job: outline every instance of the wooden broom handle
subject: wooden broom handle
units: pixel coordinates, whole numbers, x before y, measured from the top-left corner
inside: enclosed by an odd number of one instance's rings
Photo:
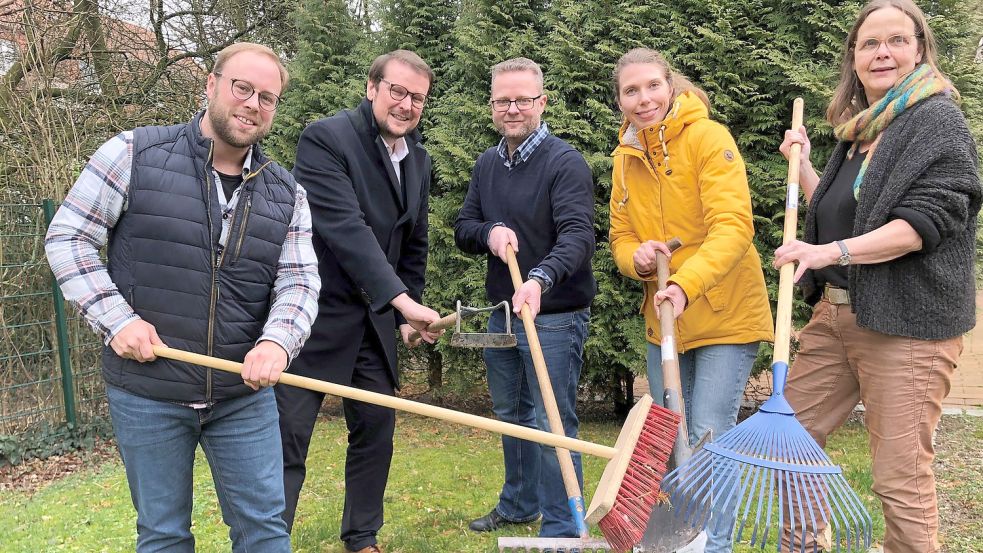
[[[673,302],[664,301],[658,306],[660,318],[660,332],[664,341],[666,336],[674,338],[675,334],[675,322]],[[674,364],[674,370],[667,371],[663,370],[663,388],[672,388],[679,392],[681,388],[681,382],[678,369],[678,357],[675,353],[677,349],[673,339],[672,359],[668,361]],[[659,291],[665,290],[668,285],[668,279],[670,275],[669,258],[660,251],[656,251],[657,269],[657,286]],[[682,246],[680,239],[674,237],[665,244],[671,252]],[[667,363],[666,355],[663,354],[663,367]],[[685,420],[681,423],[685,425]]]
[[[773,363],[788,363],[789,359],[794,281],[794,263],[790,262],[781,266],[777,307]],[[800,158],[802,145],[797,143],[791,146],[788,161],[786,204],[783,234],[783,245],[796,239],[797,219],[799,195],[799,180]],[[803,125],[803,100],[797,97],[793,103],[791,128],[796,131]]]
[[[455,325],[457,321],[457,312],[445,316],[434,322],[429,324],[426,328],[427,331],[434,332],[447,329]],[[419,331],[414,329],[409,336],[410,341],[412,342],[420,339],[421,335]]]
[[[525,303],[520,310],[520,314],[524,327],[526,336],[536,373],[548,420],[552,434],[559,436],[566,437],[565,430],[562,423],[557,404],[536,328],[533,314]],[[577,497],[583,497],[570,452],[567,448],[556,448],[562,477],[568,498]],[[524,283],[515,253],[511,245],[506,245],[506,258],[514,288],[517,292]]]
[[[564,448],[608,459],[613,458],[617,452],[615,448],[528,428],[517,425],[386,395],[283,372],[280,376],[278,384],[284,384],[412,413],[489,431],[559,448]],[[162,346],[154,346],[154,354],[159,357],[181,361],[238,374],[241,374],[242,364],[240,363]]]

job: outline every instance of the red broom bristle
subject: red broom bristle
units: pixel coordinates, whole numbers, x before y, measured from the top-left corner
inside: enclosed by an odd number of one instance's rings
[[[647,415],[643,428],[631,457],[625,474],[611,510],[598,523],[598,527],[614,550],[620,552],[629,551],[642,540],[653,507],[660,501],[665,500],[666,496],[660,489],[662,479],[667,470],[667,465],[678,430],[680,414],[653,404]]]

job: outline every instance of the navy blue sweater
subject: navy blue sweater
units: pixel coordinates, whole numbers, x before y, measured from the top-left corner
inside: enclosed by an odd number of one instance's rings
[[[597,288],[591,269],[591,258],[595,250],[593,178],[582,155],[561,139],[550,135],[538,146],[529,159],[511,169],[507,168],[495,147],[489,148],[477,159],[466,198],[455,224],[455,242],[466,253],[487,254],[486,294],[492,303],[511,299],[514,292],[507,265],[489,251],[487,239],[493,225],[500,221],[516,233],[519,244],[517,259],[524,279],[531,268],[539,267],[553,280],[553,288],[541,298],[541,314],[558,313],[589,307]]]

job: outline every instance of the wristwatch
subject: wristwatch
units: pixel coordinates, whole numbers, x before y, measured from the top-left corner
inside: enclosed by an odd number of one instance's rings
[[[839,247],[841,254],[836,263],[840,266],[846,266],[850,265],[851,261],[851,256],[843,240],[838,240],[834,243]]]
[[[530,276],[529,279],[535,281],[541,286],[541,290],[544,294],[549,288],[547,282],[542,278],[538,276]]]

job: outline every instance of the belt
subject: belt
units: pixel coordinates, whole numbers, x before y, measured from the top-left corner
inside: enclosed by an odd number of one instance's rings
[[[827,284],[824,287],[822,295],[822,299],[827,301],[835,305],[848,305],[851,303],[849,294],[849,290],[833,286]]]

